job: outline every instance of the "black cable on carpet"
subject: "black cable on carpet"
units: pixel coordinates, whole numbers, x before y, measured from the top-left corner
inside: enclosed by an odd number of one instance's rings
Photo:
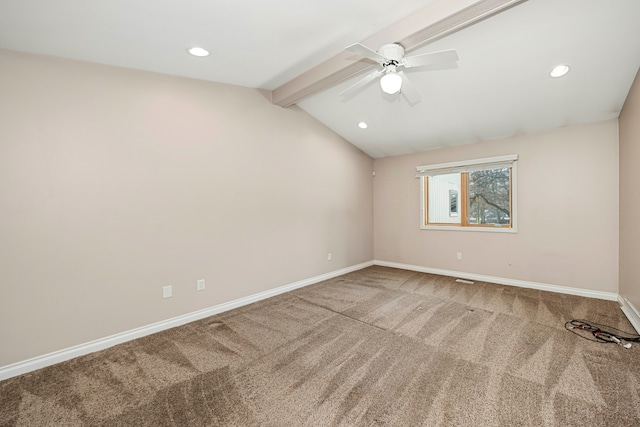
[[[640,335],[623,331],[608,325],[605,325],[594,322],[588,322],[584,320],[572,320],[565,323],[565,329],[575,334],[584,339],[595,342],[604,343],[612,343],[620,345],[627,349],[631,347],[631,342],[640,343]]]

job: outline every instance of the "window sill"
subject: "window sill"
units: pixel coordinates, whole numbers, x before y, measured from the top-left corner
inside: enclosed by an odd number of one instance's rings
[[[466,227],[458,226],[423,226],[419,227],[423,230],[430,230],[453,231],[464,231],[479,232],[502,233],[517,233],[517,228],[513,227],[509,228],[505,227],[480,227],[464,226]]]

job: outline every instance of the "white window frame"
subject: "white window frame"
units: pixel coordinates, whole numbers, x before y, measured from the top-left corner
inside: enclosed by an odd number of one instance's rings
[[[417,173],[416,178],[420,178],[420,229],[427,230],[458,231],[512,233],[517,233],[517,155],[502,156],[464,161],[437,164],[420,166],[416,167]],[[511,227],[502,227],[498,225],[491,227],[484,226],[480,227],[470,226],[448,225],[431,225],[425,223],[425,182],[424,177],[458,172],[469,172],[475,170],[484,169],[499,168],[502,167],[511,167],[511,210],[510,215]],[[466,201],[460,200],[459,203],[466,203]]]

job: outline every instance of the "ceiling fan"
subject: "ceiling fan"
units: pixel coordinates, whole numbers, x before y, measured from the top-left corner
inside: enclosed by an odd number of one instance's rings
[[[356,53],[363,57],[370,59],[379,63],[382,67],[371,72],[341,93],[344,98],[356,93],[370,82],[380,77],[380,85],[383,92],[390,94],[402,93],[410,104],[414,104],[420,101],[420,94],[410,81],[402,69],[407,68],[446,64],[456,66],[455,62],[458,60],[457,52],[453,49],[405,57],[403,47],[399,44],[395,43],[383,45],[377,52],[361,44],[357,43],[347,47],[346,50]]]

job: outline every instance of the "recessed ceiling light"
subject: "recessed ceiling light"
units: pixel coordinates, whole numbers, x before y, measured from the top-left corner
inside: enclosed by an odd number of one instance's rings
[[[359,122],[361,123],[358,123],[358,127],[362,129],[366,129],[368,127],[367,123],[363,122]]]
[[[570,68],[568,65],[559,65],[555,67],[554,67],[550,73],[550,76],[556,78],[561,77],[565,75],[569,72]]]
[[[201,47],[191,47],[186,51],[190,54],[194,56],[201,57],[205,57],[209,55],[209,51]]]

